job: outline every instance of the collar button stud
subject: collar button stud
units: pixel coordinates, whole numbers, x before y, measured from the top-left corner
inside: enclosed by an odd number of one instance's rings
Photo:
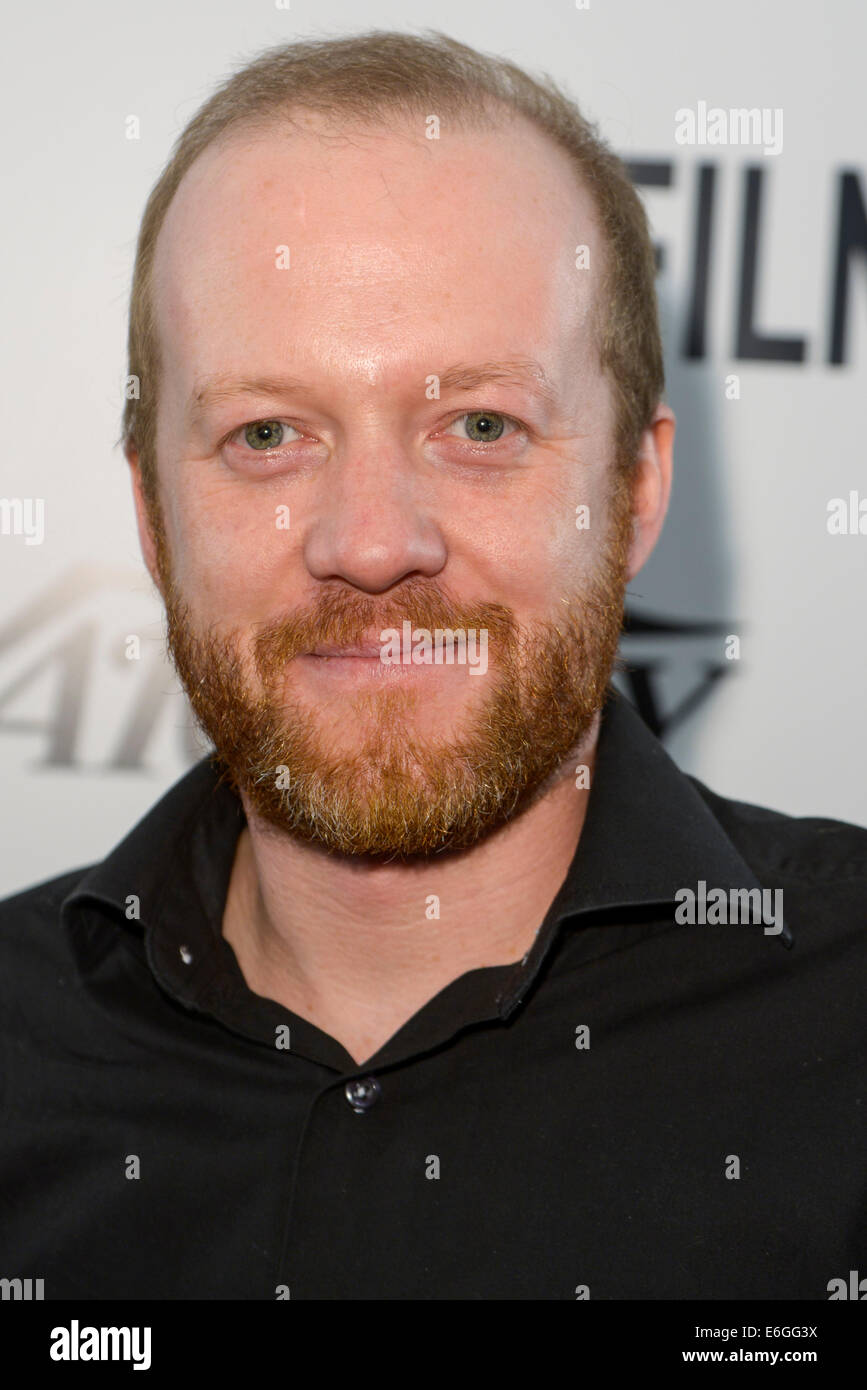
[[[347,1082],[344,1088],[345,1098],[356,1113],[364,1113],[374,1105],[381,1094],[381,1086],[374,1076]]]

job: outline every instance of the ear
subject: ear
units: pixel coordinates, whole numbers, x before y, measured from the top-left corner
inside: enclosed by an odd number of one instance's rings
[[[164,597],[157,559],[157,549],[142,485],[141,471],[138,451],[134,443],[130,442],[124,446],[124,452],[130,467],[133,495],[141,552],[147,568],[158,591]]]
[[[657,407],[650,424],[642,435],[637,456],[633,486],[633,507],[634,527],[628,560],[628,580],[632,579],[643,567],[657,543],[667,512],[672,480],[673,450],[676,422],[674,414],[668,406],[661,402]]]

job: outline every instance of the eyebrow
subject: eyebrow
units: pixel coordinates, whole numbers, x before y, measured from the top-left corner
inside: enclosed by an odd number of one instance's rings
[[[521,358],[475,365],[457,365],[448,369],[439,375],[440,389],[472,389],[487,382],[521,386],[530,389],[549,405],[556,404],[558,393],[541,364],[534,359]]]
[[[558,393],[541,364],[533,358],[517,358],[474,365],[456,364],[437,374],[440,390],[471,390],[488,383],[515,385],[531,391],[551,407],[557,402]],[[209,409],[226,401],[249,395],[278,397],[283,395],[308,393],[310,388],[300,378],[282,375],[235,379],[222,376],[213,377],[198,384],[191,395],[187,413],[191,422],[197,421]]]

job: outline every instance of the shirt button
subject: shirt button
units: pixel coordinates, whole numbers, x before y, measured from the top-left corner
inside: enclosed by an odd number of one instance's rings
[[[345,1098],[356,1113],[364,1113],[375,1104],[381,1093],[381,1087],[375,1077],[368,1077],[361,1079],[353,1080],[346,1083],[344,1090]]]

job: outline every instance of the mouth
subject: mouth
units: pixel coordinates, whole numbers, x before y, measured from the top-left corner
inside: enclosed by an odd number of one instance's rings
[[[297,654],[297,670],[306,674],[316,682],[324,681],[330,689],[333,682],[343,685],[382,683],[389,685],[398,682],[461,681],[467,672],[460,662],[439,662],[431,660],[409,660],[407,650],[395,657],[388,642],[380,636],[380,629],[368,629],[360,634],[358,640],[347,642],[321,642]]]
[[[330,690],[334,683],[351,688],[373,684],[392,687],[395,683],[401,684],[460,679],[462,668],[426,663],[395,661],[382,654],[388,645],[381,640],[377,630],[372,636],[369,630],[361,635],[361,640],[346,643],[324,642],[297,654],[297,671],[304,673],[318,685],[321,680]]]

